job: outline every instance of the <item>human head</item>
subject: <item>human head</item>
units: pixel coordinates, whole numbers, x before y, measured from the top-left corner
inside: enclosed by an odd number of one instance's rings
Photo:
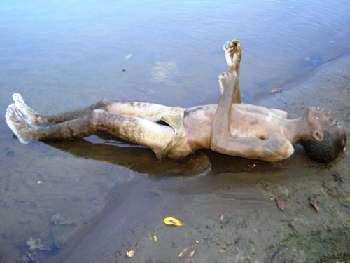
[[[346,134],[344,128],[335,120],[334,115],[330,112],[324,112],[319,109],[315,108],[309,108],[305,114],[305,119],[310,129],[310,135],[300,141],[303,146],[306,153],[312,160],[320,162],[325,163],[331,162],[337,158],[339,154],[345,151],[346,139]]]

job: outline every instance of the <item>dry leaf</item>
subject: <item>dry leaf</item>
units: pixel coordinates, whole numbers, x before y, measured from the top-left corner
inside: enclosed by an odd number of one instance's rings
[[[310,197],[309,199],[309,203],[312,208],[313,208],[318,214],[320,210],[319,206],[318,201],[313,198]]]
[[[275,197],[275,202],[277,207],[282,211],[284,211],[286,207],[286,202],[280,199],[276,198]]]
[[[165,217],[163,220],[164,224],[166,225],[178,227],[183,226],[183,222],[180,220],[174,217],[170,217],[172,216],[168,217]]]
[[[130,258],[134,257],[135,255],[135,251],[134,250],[130,250],[126,252],[126,255]]]

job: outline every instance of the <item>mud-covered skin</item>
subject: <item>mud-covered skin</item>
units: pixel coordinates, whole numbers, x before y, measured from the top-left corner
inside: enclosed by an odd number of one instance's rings
[[[100,102],[83,109],[50,116],[39,114],[26,105],[20,94],[15,93],[13,97],[14,103],[9,106],[6,115],[8,125],[23,144],[35,140],[55,140],[81,138],[103,131],[129,142],[146,146],[152,149],[159,158],[167,156],[176,158],[188,155],[199,149],[209,149],[224,154],[268,161],[278,161],[290,157],[294,151],[293,144],[303,140],[322,140],[322,129],[324,123],[338,125],[333,119],[329,113],[324,113],[312,108],[306,111],[303,117],[296,119],[288,119],[288,114],[284,111],[247,104],[241,104],[239,81],[239,73],[241,57],[241,49],[239,41],[229,41],[224,46],[225,57],[228,68],[227,72],[219,75],[219,88],[221,96],[218,104],[199,106],[186,109],[142,102]],[[175,123],[167,122],[167,119],[176,119]]]

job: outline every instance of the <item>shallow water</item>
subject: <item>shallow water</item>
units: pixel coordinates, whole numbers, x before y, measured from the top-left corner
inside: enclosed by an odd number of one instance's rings
[[[241,39],[243,52],[241,84],[244,101],[254,103],[275,94],[271,91],[288,88],[297,80],[301,80],[321,65],[350,52],[350,6],[347,1],[256,1],[128,1],[92,0],[84,1],[2,0],[0,5],[0,112],[4,113],[14,91],[21,92],[28,103],[41,112],[51,113],[88,105],[102,98],[121,100],[136,100],[183,106],[217,102],[217,75],[226,69],[221,48],[224,42],[233,38]],[[178,185],[184,176],[199,175],[211,170],[211,180],[191,179],[192,191],[202,193],[220,191],[226,181],[218,176],[224,172],[241,175],[250,171],[251,162],[203,153],[182,161],[157,161],[150,151],[121,144],[117,147],[100,143],[105,141],[92,137],[90,141],[51,144],[35,143],[23,147],[13,138],[2,116],[0,126],[0,170],[0,261],[11,262],[32,256],[34,260],[62,253],[79,243],[80,237],[90,231],[82,227],[99,221],[106,211],[105,204],[109,197],[124,208],[119,224],[127,226],[130,216],[141,216],[144,207],[155,205],[161,192],[162,198],[175,198],[183,194]],[[255,199],[254,193],[248,192],[252,182],[259,182],[267,171],[286,168],[278,166],[263,165],[262,170],[245,182],[244,176],[229,182],[231,186],[240,183],[248,186],[244,193],[233,187],[234,198]],[[41,239],[50,248],[30,251],[25,242],[32,237]],[[52,216],[58,213],[74,221],[73,225],[56,225],[51,222]],[[110,240],[110,246],[116,248],[118,240]],[[100,251],[95,253],[99,256],[104,254]]]

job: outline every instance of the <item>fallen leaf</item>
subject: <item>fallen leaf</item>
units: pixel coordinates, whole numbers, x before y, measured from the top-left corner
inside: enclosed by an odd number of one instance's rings
[[[174,217],[168,216],[170,217],[165,217],[163,220],[164,224],[167,225],[172,226],[179,227],[184,225],[182,221]]]
[[[276,198],[275,197],[275,202],[277,207],[282,211],[284,211],[286,207],[286,202],[280,199]]]
[[[320,210],[318,202],[316,199],[309,197],[309,203],[312,208],[313,208],[318,214]]]
[[[135,251],[134,250],[130,250],[126,252],[126,255],[130,258],[134,257],[135,255]]]

